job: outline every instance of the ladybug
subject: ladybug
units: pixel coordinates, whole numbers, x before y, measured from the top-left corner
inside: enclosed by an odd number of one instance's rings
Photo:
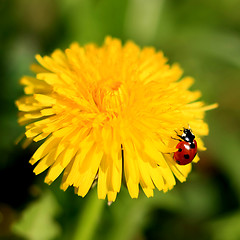
[[[180,137],[179,142],[176,147],[179,150],[175,152],[174,153],[174,160],[180,165],[185,165],[191,163],[195,156],[197,152],[197,143],[195,139],[195,135],[192,133],[190,129],[188,129],[184,128],[183,133],[182,135],[178,135],[176,136]]]

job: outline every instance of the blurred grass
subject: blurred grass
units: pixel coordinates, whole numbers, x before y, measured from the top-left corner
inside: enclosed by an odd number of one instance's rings
[[[28,239],[37,240],[45,239],[45,240],[49,239],[53,239],[55,237],[60,235],[60,226],[52,219],[57,213],[59,208],[57,203],[55,199],[50,192],[46,192],[38,201],[28,206],[28,207],[24,212],[20,221],[13,225],[13,232]],[[44,231],[42,230],[47,229]]]
[[[29,67],[36,53],[49,54],[56,48],[67,48],[72,41],[77,41],[83,44],[90,41],[101,44],[106,35],[120,38],[124,41],[131,39],[141,46],[150,45],[162,50],[169,59],[170,63],[179,62],[186,75],[191,75],[197,80],[192,88],[201,90],[205,101],[209,103],[218,102],[220,108],[206,114],[210,127],[210,134],[205,140],[208,151],[200,153],[201,161],[194,168],[186,183],[179,184],[170,192],[166,194],[155,192],[156,197],[149,199],[142,195],[138,200],[131,200],[126,190],[122,189],[116,202],[109,206],[104,206],[100,221],[92,235],[92,239],[195,239],[225,239],[236,240],[240,239],[239,231],[240,221],[239,215],[240,191],[239,169],[240,121],[240,27],[239,0],[204,0],[200,1],[180,0],[151,0],[147,1],[139,0],[67,0],[0,0],[0,65],[1,81],[0,96],[1,104],[0,129],[1,133],[0,144],[1,159],[0,164],[0,239],[35,239],[26,235],[29,229],[20,224],[34,204],[36,211],[27,220],[45,220],[43,216],[49,216],[49,220],[53,225],[49,224],[49,230],[39,224],[39,228],[35,228],[36,233],[43,231],[54,232],[48,239],[72,239],[76,230],[76,224],[90,198],[82,199],[73,194],[72,190],[62,192],[59,188],[60,179],[50,187],[43,183],[44,174],[35,178],[28,161],[36,146],[23,150],[13,143],[22,131],[16,121],[17,112],[13,102],[24,92],[18,82],[21,76],[30,74]],[[54,209],[58,205],[58,215],[51,214],[41,201]],[[15,221],[25,234],[10,231]],[[49,199],[46,189],[52,191]],[[60,231],[54,231],[54,226]],[[47,240],[45,236],[41,238]]]

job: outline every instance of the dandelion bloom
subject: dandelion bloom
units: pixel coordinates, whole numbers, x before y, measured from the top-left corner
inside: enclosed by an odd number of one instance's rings
[[[182,71],[178,65],[169,66],[162,52],[157,52],[151,47],[140,48],[132,42],[127,42],[123,47],[120,40],[107,37],[102,47],[98,47],[94,44],[88,44],[82,47],[75,43],[63,52],[59,50],[54,51],[50,57],[37,55],[36,58],[39,63],[32,66],[32,70],[36,73],[35,77],[26,76],[21,79],[21,84],[25,85],[25,96],[19,99],[16,103],[20,112],[19,117],[19,123],[26,126],[26,140],[36,142],[44,140],[30,160],[31,164],[38,163],[33,171],[38,174],[49,168],[45,181],[49,185],[63,172],[61,188],[65,190],[72,185],[78,195],[84,197],[92,186],[93,182],[97,180],[98,198],[103,199],[107,196],[109,201],[115,201],[117,194],[120,190],[123,176],[131,198],[137,198],[139,194],[139,184],[147,197],[153,196],[153,188],[165,191],[173,188],[176,182],[175,177],[183,183],[191,170],[191,163],[183,166],[179,165],[172,159],[178,142],[174,138],[181,129],[190,126],[196,137],[199,150],[206,150],[200,137],[208,134],[208,126],[203,120],[205,111],[216,107],[216,105],[205,106],[203,102],[197,100],[200,96],[200,92],[188,90],[194,80],[189,77],[181,78]],[[193,162],[200,160],[197,155]]]

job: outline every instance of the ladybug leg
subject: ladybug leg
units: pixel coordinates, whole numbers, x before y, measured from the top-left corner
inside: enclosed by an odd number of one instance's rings
[[[183,140],[171,137],[173,139],[178,141],[182,141]],[[179,136],[178,134],[177,136]]]
[[[177,135],[181,140],[179,141],[184,141],[185,140],[184,137],[180,136],[182,135]]]
[[[181,135],[180,136],[176,130],[173,130],[177,133],[175,134],[181,139],[178,139],[171,137],[172,139],[180,141],[184,140],[184,139]],[[182,131],[181,129],[180,131]]]

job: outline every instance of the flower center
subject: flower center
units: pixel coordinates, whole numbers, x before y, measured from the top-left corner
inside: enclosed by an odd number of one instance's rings
[[[113,80],[114,79],[109,79],[105,80],[100,81],[97,86],[93,92],[93,98],[95,102],[95,103],[100,111],[114,116],[116,117],[121,109],[121,102],[122,104],[121,97],[121,90],[122,82]]]

